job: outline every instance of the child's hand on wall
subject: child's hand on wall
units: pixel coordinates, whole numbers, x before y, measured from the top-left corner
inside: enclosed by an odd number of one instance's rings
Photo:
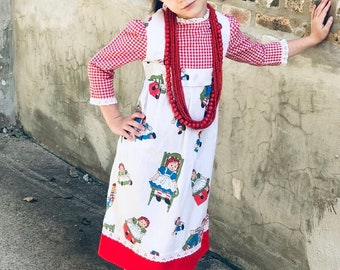
[[[331,5],[331,0],[322,0],[318,5],[314,5],[311,14],[311,32],[310,37],[313,43],[314,40],[315,44],[317,44],[324,40],[327,36],[330,30],[331,26],[333,22],[333,17],[331,16],[327,18],[326,19],[327,14],[330,9]]]
[[[290,57],[298,54],[310,48],[315,46],[324,40],[327,36],[330,30],[331,26],[333,22],[333,18],[331,15],[328,19],[324,25],[324,22],[327,14],[330,9],[331,5],[331,0],[322,0],[318,5],[314,5],[311,14],[311,34],[308,36],[288,41],[288,52],[289,50],[288,56]]]

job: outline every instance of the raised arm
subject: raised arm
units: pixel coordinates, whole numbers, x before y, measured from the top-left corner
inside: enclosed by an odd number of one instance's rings
[[[288,45],[289,51],[288,56],[290,57],[298,54],[318,44],[324,40],[327,36],[330,30],[330,28],[333,22],[333,17],[329,17],[326,23],[323,24],[325,18],[331,6],[331,0],[322,0],[318,6],[314,5],[311,14],[311,34],[308,36],[288,41]]]

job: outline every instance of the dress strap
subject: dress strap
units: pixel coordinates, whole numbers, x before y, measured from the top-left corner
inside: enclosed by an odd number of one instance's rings
[[[152,15],[146,23],[147,39],[147,51],[145,61],[148,62],[163,62],[164,57],[165,43],[165,30],[164,13],[163,9],[159,9],[157,12]]]
[[[230,39],[230,23],[228,18],[220,12],[216,11],[217,18],[222,27],[221,31],[223,46],[223,56],[226,56]]]

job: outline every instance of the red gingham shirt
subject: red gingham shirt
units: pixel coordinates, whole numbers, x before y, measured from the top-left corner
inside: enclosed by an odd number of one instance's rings
[[[143,21],[139,20],[132,20],[118,36],[96,54],[88,63],[88,73],[90,84],[91,104],[100,105],[106,105],[116,103],[113,84],[114,70],[127,63],[138,60],[144,60],[146,56],[147,42],[146,27]],[[285,41],[262,44],[258,42],[251,41],[249,37],[243,34],[240,30],[240,26],[234,17],[228,16],[230,23],[230,39],[226,57],[236,61],[258,66],[271,65],[278,65],[287,61],[288,50]],[[209,20],[205,20],[198,23],[178,23],[179,39],[180,61],[181,67],[192,68],[212,68],[211,38]]]

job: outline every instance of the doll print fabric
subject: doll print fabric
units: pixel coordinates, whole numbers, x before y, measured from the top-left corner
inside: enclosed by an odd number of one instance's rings
[[[99,251],[99,255],[105,259],[126,268],[134,262],[147,267],[142,269],[167,269],[177,261],[185,265],[187,269],[193,269],[199,259],[209,248],[208,238],[209,222],[208,206],[218,128],[218,114],[210,126],[203,130],[196,130],[183,126],[174,116],[166,94],[165,78],[166,74],[163,62],[165,42],[164,37],[164,19],[163,11],[159,10],[145,23],[147,39],[146,56],[143,63],[146,78],[136,107],[146,115],[145,119],[138,119],[146,128],[142,135],[132,142],[120,137],[118,142],[115,160],[112,168]],[[193,119],[200,120],[204,117],[205,110],[211,92],[212,76],[212,69],[206,66],[203,59],[203,68],[183,67],[181,78],[187,106]],[[222,26],[223,52],[226,56],[230,37],[230,25],[229,18],[217,12],[218,19]],[[207,16],[199,21],[178,19],[179,31],[190,32],[207,21]],[[279,53],[275,60],[279,65],[284,59],[281,44],[277,46]]]

